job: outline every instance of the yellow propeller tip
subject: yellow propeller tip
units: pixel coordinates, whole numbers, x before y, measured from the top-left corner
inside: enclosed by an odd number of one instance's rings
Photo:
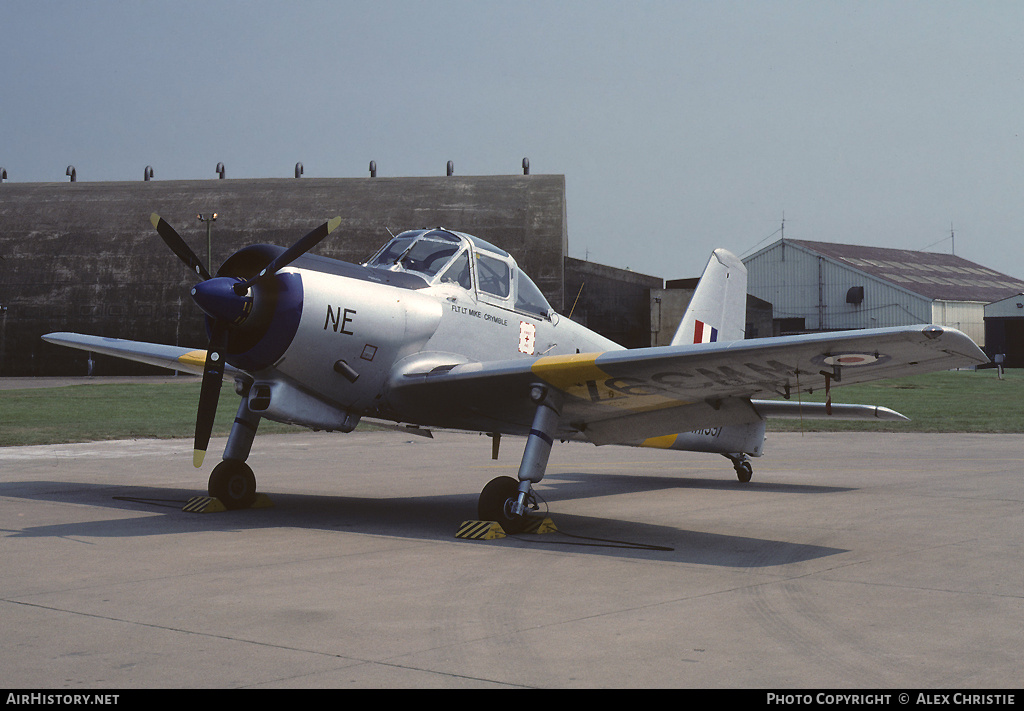
[[[150,217],[151,224],[155,227],[157,227],[161,219],[161,217],[156,213],[152,213]]]
[[[342,216],[337,216],[328,221],[328,235],[332,232],[341,224],[342,220]]]
[[[205,456],[206,452],[202,450],[194,450],[193,459],[193,464],[195,468],[199,468],[202,466]]]

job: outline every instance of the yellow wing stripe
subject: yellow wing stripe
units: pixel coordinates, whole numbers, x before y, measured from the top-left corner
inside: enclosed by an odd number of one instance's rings
[[[648,438],[642,442],[640,446],[645,447],[655,448],[670,449],[678,436],[677,434],[671,434],[662,436]]]
[[[205,350],[193,350],[178,357],[177,360],[182,364],[200,368],[204,368],[207,354]]]
[[[596,361],[600,353],[540,357],[531,367],[533,374],[568,395],[610,407],[631,412],[642,412],[678,406],[689,402],[669,396],[635,379],[614,377],[597,366]]]
[[[596,366],[596,358],[602,354],[596,353],[541,357],[530,367],[533,373],[558,389],[568,392],[580,388],[586,388],[587,381],[604,381],[610,376]]]

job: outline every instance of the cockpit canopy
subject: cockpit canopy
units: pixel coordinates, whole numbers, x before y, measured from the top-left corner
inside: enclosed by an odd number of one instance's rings
[[[514,259],[508,253],[481,239],[467,234],[440,229],[405,231],[396,236],[365,263],[370,267],[417,274],[433,285],[454,284],[476,295],[482,301],[538,317],[550,318],[551,308],[540,290],[524,272],[520,271]]]

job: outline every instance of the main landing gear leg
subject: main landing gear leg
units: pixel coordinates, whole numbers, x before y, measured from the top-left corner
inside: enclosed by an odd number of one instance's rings
[[[531,390],[531,399],[537,407],[518,473],[518,483],[510,477],[499,477],[489,482],[482,492],[478,504],[479,519],[496,521],[509,533],[521,532],[526,526],[526,516],[528,509],[537,509],[531,485],[540,482],[545,473],[561,410],[561,403],[556,394],[542,386],[534,386]]]
[[[213,469],[209,481],[209,496],[219,499],[226,509],[240,509],[250,507],[255,501],[257,492],[255,477],[251,469],[245,462],[250,452],[261,416],[250,412],[248,405],[248,389],[245,389],[225,448],[223,460]]]

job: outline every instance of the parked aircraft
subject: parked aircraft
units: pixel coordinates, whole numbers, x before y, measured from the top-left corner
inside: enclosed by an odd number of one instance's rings
[[[233,380],[241,398],[221,462],[211,472],[208,491],[230,509],[250,506],[256,495],[255,477],[247,462],[259,422],[264,418],[320,430],[351,432],[363,418],[421,434],[437,427],[489,433],[496,453],[501,434],[526,437],[517,479],[499,476],[483,487],[477,516],[499,522],[509,532],[521,531],[536,503],[533,487],[543,478],[553,443],[577,438],[598,445],[619,444],[718,453],[731,459],[741,482],[751,479],[750,457],[762,456],[766,417],[906,419],[891,410],[875,406],[802,403],[798,394],[835,386],[983,363],[988,359],[968,337],[953,328],[926,325],[745,340],[746,269],[734,255],[718,249],[712,255],[671,345],[628,350],[552,310],[542,293],[509,253],[475,236],[443,228],[402,231],[361,265],[311,255],[309,251],[341,223],[336,217],[287,248],[256,244],[234,253],[213,277],[177,232],[156,214],[151,221],[166,244],[200,279],[190,293],[205,314],[210,343],[206,351],[70,333],[44,335],[48,342],[203,375],[195,436],[194,466],[199,467],[208,446],[222,380]]]

